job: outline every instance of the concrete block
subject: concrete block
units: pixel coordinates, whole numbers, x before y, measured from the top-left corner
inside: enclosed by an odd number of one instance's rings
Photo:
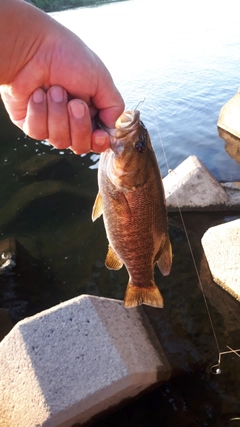
[[[0,344],[0,427],[66,427],[85,422],[95,415],[119,403],[124,399],[129,399],[155,383],[168,380],[171,373],[171,369],[153,330],[142,308],[125,309],[121,301],[83,295],[19,322]]]
[[[213,227],[212,227],[206,232],[202,238],[202,244],[214,281],[231,294],[235,298],[240,302],[240,219],[239,219]]]
[[[226,205],[228,201],[228,197],[227,194],[220,184],[196,156],[190,156],[164,178],[163,183],[165,191],[166,201],[167,207],[169,211],[179,208],[186,211],[193,210],[214,210]]]
[[[238,181],[234,181],[236,182],[229,182],[221,183],[221,185],[224,189],[226,192],[228,196],[228,201],[226,204],[226,208],[230,210],[239,210],[240,208],[240,182]]]
[[[240,90],[238,90],[238,93],[225,104],[221,109],[217,124],[218,126],[219,127],[225,130],[238,137],[240,137]]]

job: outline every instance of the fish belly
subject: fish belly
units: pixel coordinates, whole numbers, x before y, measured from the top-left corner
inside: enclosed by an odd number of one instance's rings
[[[108,179],[106,175],[101,178],[100,193],[102,197],[104,223],[110,247],[118,260],[125,265],[129,274],[129,281],[124,299],[125,307],[131,307],[144,303],[152,306],[163,307],[163,299],[154,281],[154,266],[159,257],[163,256],[163,252],[166,252],[166,241],[168,241],[168,228],[164,194],[160,197],[161,194],[159,190],[163,191],[154,180],[149,178],[148,182],[143,186],[133,191],[125,193],[117,190]],[[170,260],[166,262],[170,264]]]

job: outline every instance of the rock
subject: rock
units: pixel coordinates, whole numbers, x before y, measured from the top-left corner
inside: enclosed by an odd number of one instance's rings
[[[218,132],[220,137],[226,142],[225,147],[226,152],[235,160],[240,164],[240,138],[239,138],[224,130],[225,129],[218,128]]]
[[[13,274],[14,270],[16,266],[16,243],[15,239],[10,237],[10,238],[5,239],[2,241],[0,241],[0,275],[5,274],[5,275],[12,274]]]
[[[70,177],[74,176],[74,170],[71,166],[67,159],[59,154],[55,155],[47,153],[46,153],[36,156],[36,155],[21,164],[19,168],[19,173],[20,171],[22,177],[29,178],[34,177],[39,180],[54,180],[58,179],[61,180],[63,176],[66,179]]]
[[[227,194],[220,184],[196,156],[190,156],[176,168],[172,171],[163,179],[163,183],[165,191],[166,201],[167,207],[169,211],[175,210],[179,208],[184,211],[203,210],[215,210],[226,206],[228,202],[228,198]]]
[[[0,308],[0,341],[9,333],[13,326],[13,323],[9,313],[8,309],[4,308]]]
[[[221,185],[224,189],[226,192],[228,196],[228,201],[226,205],[229,209],[237,210],[240,209],[240,182],[236,181],[234,182],[229,182],[221,183]]]
[[[53,427],[69,427],[76,423],[84,423],[95,415],[117,404],[138,394],[150,386],[169,380],[171,369],[153,330],[142,308],[125,309],[121,301],[83,295],[19,322],[4,339],[0,344],[0,414],[1,426],[14,427],[38,426]]]
[[[31,314],[33,310],[39,310],[42,306],[46,307],[46,297],[51,304],[51,300],[48,292],[51,285],[51,273],[42,261],[31,256],[30,252],[15,238],[11,237],[0,241],[0,306],[7,307],[14,323]]]
[[[238,219],[233,221],[213,227],[207,230],[202,239],[202,244],[214,281],[218,284],[240,302],[240,219]]]
[[[240,114],[240,90],[238,90],[238,93],[225,104],[221,109],[217,124],[218,126],[219,127],[225,130],[238,137],[240,137],[240,118],[239,120]]]
[[[53,196],[58,193],[66,193],[83,199],[87,201],[92,201],[91,196],[92,196],[87,189],[83,190],[83,189],[64,182],[65,181],[51,180],[41,181],[32,183],[21,188],[0,210],[0,227],[4,227],[12,221],[16,220],[17,216],[28,206],[32,203],[39,199],[43,199],[49,196]]]

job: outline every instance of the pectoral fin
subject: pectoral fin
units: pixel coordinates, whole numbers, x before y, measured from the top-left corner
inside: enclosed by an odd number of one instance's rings
[[[168,237],[167,237],[163,248],[161,248],[159,258],[155,261],[157,261],[157,264],[163,276],[167,276],[170,272],[172,263],[172,249],[170,241]]]
[[[93,222],[102,215],[103,211],[102,203],[102,199],[100,193],[98,193],[95,201],[94,204],[92,212],[92,220]]]
[[[109,246],[108,251],[105,262],[105,264],[108,269],[115,270],[120,270],[123,265],[123,264],[119,259],[115,252],[114,251],[111,246]]]

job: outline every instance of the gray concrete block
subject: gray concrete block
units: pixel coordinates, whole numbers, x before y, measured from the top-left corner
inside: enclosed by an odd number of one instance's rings
[[[217,124],[218,126],[219,127],[225,130],[238,137],[240,137],[240,90],[238,90],[238,93],[225,104],[221,109]]]
[[[80,296],[22,321],[16,325],[0,344],[0,427],[35,427],[39,426],[50,427],[68,427],[76,422],[83,423],[95,415],[124,400],[133,397],[155,383],[168,380],[171,373],[171,369],[152,328],[142,308],[125,309],[121,301],[113,300],[91,296]]]
[[[229,182],[221,183],[221,185],[224,189],[226,192],[228,196],[228,200],[226,204],[226,208],[231,210],[236,210],[240,209],[240,182],[238,181],[234,181],[236,182]]]
[[[212,227],[206,232],[202,238],[202,244],[214,281],[239,301],[240,301],[240,219],[238,219],[233,221]]]
[[[217,209],[228,204],[228,198],[227,194],[220,184],[196,156],[190,156],[164,178],[163,183],[165,191],[166,201],[167,207],[169,211],[179,208],[186,211],[199,210],[206,210]]]

